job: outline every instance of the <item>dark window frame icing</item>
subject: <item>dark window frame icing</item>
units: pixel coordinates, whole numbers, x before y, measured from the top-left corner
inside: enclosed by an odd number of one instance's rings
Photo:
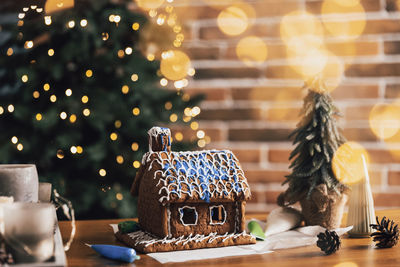
[[[198,221],[198,213],[195,207],[186,206],[182,206],[184,207],[178,209],[180,216],[180,221],[182,225],[186,226],[190,226],[197,225]],[[194,212],[195,219],[194,223],[187,223],[184,221],[185,209],[193,210]]]
[[[214,205],[209,207],[210,223],[210,225],[221,225],[225,224],[227,216],[226,210],[224,206],[225,205],[219,204],[221,205]],[[213,213],[213,209],[218,209],[218,213],[220,213],[221,210],[221,214],[218,214],[223,216],[224,217],[220,220],[221,219],[213,219],[213,215],[216,215],[214,214]]]

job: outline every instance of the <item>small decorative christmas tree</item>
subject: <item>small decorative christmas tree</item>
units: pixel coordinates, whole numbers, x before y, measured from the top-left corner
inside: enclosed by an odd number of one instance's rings
[[[302,211],[307,224],[311,225],[316,224],[331,228],[334,223],[332,217],[327,213],[333,211],[332,202],[336,203],[339,199],[343,199],[346,187],[340,183],[333,173],[331,163],[334,153],[345,140],[337,126],[334,116],[338,114],[338,110],[334,105],[325,85],[320,78],[316,78],[312,81],[304,86],[308,93],[304,100],[303,108],[301,112],[302,118],[297,127],[289,137],[294,139],[295,148],[290,155],[292,173],[286,177],[284,184],[288,184],[288,189],[278,197],[278,204],[282,206],[290,205],[300,201],[302,207]]]
[[[182,119],[189,124],[192,117],[184,118],[184,109],[194,107],[199,99],[191,98],[179,91],[160,89],[160,81],[168,82],[160,75],[160,62],[139,52],[143,31],[151,23],[143,14],[131,11],[126,6],[132,1],[87,0],[75,2],[75,8],[47,14],[48,10],[37,3],[22,9],[20,14],[15,14],[15,20],[1,26],[0,57],[0,163],[36,163],[41,181],[50,181],[58,191],[73,202],[78,218],[135,217],[135,207],[129,192],[133,177],[140,165],[141,157],[147,150],[148,139],[147,130],[156,124],[165,124]],[[168,25],[169,32],[164,32],[163,39],[168,39],[170,34],[176,35]],[[152,47],[158,45],[153,42]]]

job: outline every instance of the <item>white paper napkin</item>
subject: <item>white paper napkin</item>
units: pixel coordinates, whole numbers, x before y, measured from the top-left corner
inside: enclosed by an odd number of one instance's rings
[[[149,253],[148,255],[161,263],[180,262],[220,258],[224,257],[249,255],[270,253],[274,250],[312,245],[316,243],[318,233],[325,231],[325,228],[318,226],[309,226],[305,227],[301,227],[294,230],[288,231],[270,236],[264,241],[257,241],[257,243],[253,245],[245,245],[214,248],[208,248],[191,250],[175,251],[169,252]],[[335,229],[338,235],[342,235],[352,229],[352,226],[348,227]],[[118,226],[115,224],[110,225],[113,229],[114,233],[118,231]]]

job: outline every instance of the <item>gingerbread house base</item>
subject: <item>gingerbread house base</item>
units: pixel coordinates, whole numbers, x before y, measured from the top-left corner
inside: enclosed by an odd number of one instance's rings
[[[256,239],[252,236],[244,232],[238,233],[227,233],[223,235],[220,235],[216,233],[212,233],[208,235],[190,235],[186,237],[184,236],[177,238],[165,238],[161,239],[143,231],[138,231],[125,234],[118,232],[115,234],[117,239],[138,251],[143,253],[164,252],[168,251],[185,250],[204,248],[211,248],[228,246],[253,244],[256,243]]]

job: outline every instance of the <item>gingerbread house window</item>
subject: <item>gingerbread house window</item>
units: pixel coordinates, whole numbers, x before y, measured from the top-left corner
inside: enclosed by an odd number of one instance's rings
[[[179,208],[180,218],[181,223],[185,226],[192,225],[196,225],[197,223],[198,218],[198,214],[195,208],[193,207],[183,206],[185,207]]]
[[[219,205],[217,206],[211,206],[210,209],[210,224],[224,224],[226,220],[226,213],[225,209],[223,205]]]

